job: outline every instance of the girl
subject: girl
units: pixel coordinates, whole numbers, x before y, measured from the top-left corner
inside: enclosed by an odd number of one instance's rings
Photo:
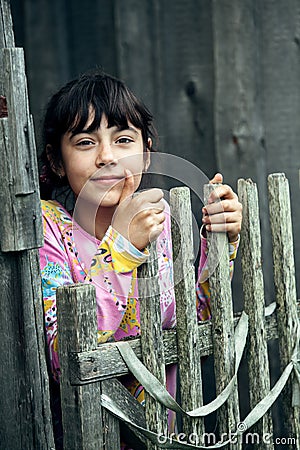
[[[148,257],[147,245],[155,239],[158,257],[162,321],[164,328],[175,327],[175,303],[172,282],[172,253],[169,210],[160,189],[150,189],[137,193],[143,173],[148,170],[155,132],[150,112],[121,81],[103,73],[95,72],[83,76],[67,84],[53,96],[48,105],[44,123],[44,137],[45,147],[41,180],[42,206],[44,222],[44,247],[40,249],[40,261],[43,290],[46,332],[50,366],[54,381],[59,382],[60,369],[57,351],[56,290],[58,286],[80,282],[93,284],[96,289],[98,332],[99,343],[138,335],[140,331],[137,269]],[[227,231],[229,239],[229,258],[231,262],[235,257],[241,225],[241,207],[236,195],[229,186],[221,185],[211,195],[209,203],[203,210],[203,221],[208,231]],[[208,282],[197,286],[197,308],[200,321],[210,317]],[[75,206],[65,206],[53,199],[53,188],[66,186],[77,200]],[[143,402],[143,390],[134,379],[128,377],[123,382],[139,400]],[[175,384],[175,367],[170,367],[168,373],[168,389],[174,396]],[[202,237],[199,274],[205,261],[206,240]],[[222,184],[222,176],[218,173],[210,182]],[[59,410],[57,398],[53,395],[54,401],[53,412]],[[57,439],[57,448],[62,447]],[[227,219],[224,224],[223,211]],[[222,202],[214,202],[220,197]]]

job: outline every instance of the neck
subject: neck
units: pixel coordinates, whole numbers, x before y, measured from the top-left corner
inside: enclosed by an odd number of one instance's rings
[[[96,237],[97,239],[102,240],[107,230],[111,224],[113,215],[115,211],[116,207],[100,207],[96,209],[95,205],[90,203],[87,201],[83,201],[75,208],[73,217],[80,226],[87,232],[91,235]]]

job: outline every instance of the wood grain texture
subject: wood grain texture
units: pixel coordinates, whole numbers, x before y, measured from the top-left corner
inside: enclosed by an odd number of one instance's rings
[[[10,48],[15,46],[13,27],[11,12],[10,7],[10,2],[7,0],[1,0],[0,3],[0,49],[5,48]],[[0,81],[0,91],[3,95],[3,86]],[[0,55],[0,67],[4,66],[3,65],[2,57]]]
[[[71,369],[71,383],[77,385],[89,383],[93,380],[96,381],[103,380],[128,374],[128,369],[117,348],[114,343],[106,343],[98,346],[96,350],[69,354]],[[213,354],[212,333],[212,325],[210,321],[198,324],[199,346],[199,352],[200,356],[205,356]],[[164,336],[164,351],[166,364],[175,363],[178,361],[176,331],[165,330],[163,334]],[[277,339],[278,337],[276,317],[276,313],[274,312],[269,316],[265,318],[266,336],[267,341]],[[141,351],[140,338],[136,338],[128,341],[130,345],[135,352],[137,357],[141,360]],[[239,315],[234,318],[234,327],[238,323]],[[298,317],[300,317],[300,303],[298,303],[297,309],[298,313]]]
[[[270,389],[270,375],[268,357],[266,329],[265,322],[264,287],[262,265],[261,242],[257,185],[250,180],[246,180],[240,179],[238,183],[238,192],[239,198],[243,206],[243,221],[241,233],[241,243],[240,247],[242,264],[242,272],[244,299],[244,309],[249,317],[248,352],[247,357],[249,380],[250,408],[253,409],[258,402],[267,395]],[[263,417],[260,422],[255,425],[254,431],[260,436],[273,435],[273,429],[271,419],[271,412],[269,411]],[[262,450],[270,450],[274,448],[274,443],[271,438],[266,442],[261,442],[258,444],[253,443],[253,449]]]
[[[268,179],[269,193],[270,219],[273,248],[273,257],[274,279],[276,294],[278,335],[279,343],[281,368],[283,369],[290,361],[293,354],[296,341],[297,331],[300,325],[297,313],[297,299],[295,277],[294,254],[291,213],[290,204],[289,185],[288,181],[283,173],[269,175]],[[292,382],[290,380],[283,394],[284,412],[284,421],[287,427],[288,435],[297,438],[297,449],[300,448],[300,418],[299,407],[292,407]],[[286,448],[292,448],[292,444]]]
[[[96,311],[95,288],[91,285],[71,285],[57,288],[58,333],[59,341],[59,357],[62,370],[60,387],[61,386],[62,417],[64,436],[64,445],[67,450],[99,450],[103,445],[102,411],[100,405],[101,388],[100,383],[94,383],[84,386],[71,386],[70,379],[69,353],[91,350],[97,348],[97,326]]]
[[[0,351],[1,357],[0,380],[1,391],[0,400],[0,426],[1,448],[11,448],[30,450],[37,448],[48,450],[54,447],[49,399],[48,375],[45,359],[45,346],[43,328],[43,314],[40,284],[38,255],[36,250],[17,253],[6,253],[0,252],[0,270],[1,274],[0,287],[1,306],[0,325]]]
[[[4,93],[7,98],[8,109],[9,113],[7,119],[1,119],[1,131],[2,157],[0,163],[0,173],[4,188],[1,192],[0,200],[3,205],[1,209],[0,216],[2,230],[1,237],[1,251],[16,251],[43,246],[43,235],[41,209],[39,194],[38,174],[33,123],[29,111],[23,49],[10,48],[0,50],[1,59],[4,65],[0,68],[0,78],[4,88]]]
[[[158,281],[158,270],[156,249],[155,244],[150,247],[150,259],[139,268],[139,286],[140,309],[141,333],[141,341],[142,359],[144,364],[153,375],[165,386],[166,382],[165,363],[163,342],[162,335],[162,328],[160,302],[160,293]],[[167,412],[166,408],[157,402],[145,391],[145,413],[147,428],[153,431],[167,435]],[[154,450],[158,447],[149,441],[147,443],[147,450]]]
[[[54,445],[49,398],[49,385],[45,354],[44,325],[39,261],[37,247],[42,244],[42,226],[37,177],[36,158],[32,122],[28,112],[28,104],[23,54],[14,48],[14,39],[9,1],[0,0],[0,90],[8,99],[9,117],[0,119],[0,177],[2,186],[0,196],[0,271],[1,275],[0,286],[1,305],[0,326],[0,349],[1,359],[0,382],[1,389],[0,412],[0,448],[30,450],[37,448],[45,450],[54,449]],[[24,133],[23,125],[26,116],[28,143],[19,146],[17,135]],[[32,190],[34,195],[27,195]]]
[[[300,5],[298,0],[290,0],[286,2],[267,0],[262,3],[257,1],[259,8],[257,16],[257,26],[260,31],[261,54],[263,59],[261,66],[261,74],[262,84],[261,89],[263,106],[263,117],[265,133],[265,151],[267,159],[267,174],[278,172],[284,172],[290,183],[290,192],[292,208],[292,219],[295,236],[300,236],[300,210],[298,203],[300,185],[299,180],[300,156],[299,148],[300,136],[300,129],[298,125],[298,119],[300,112],[299,92],[300,88],[300,61],[299,57],[300,39]],[[298,293],[300,289],[300,239],[294,239],[294,252],[298,274],[296,282]]]
[[[1,0],[0,5],[0,14],[1,18],[0,19],[0,48],[13,47],[15,46],[12,19],[10,7],[10,2],[7,0]]]
[[[264,106],[261,93],[261,66],[265,67],[264,60],[264,54],[260,52],[261,42],[260,38],[261,28],[257,25],[264,14],[258,7],[258,2],[251,0],[214,0],[212,10],[215,93],[214,91],[214,109],[215,151],[217,163],[217,168],[224,176],[225,183],[229,184],[234,187],[238,178],[250,178],[258,184],[261,196],[260,201],[261,211],[267,211],[267,186],[266,182],[268,155],[266,151],[266,141],[263,117],[263,110]],[[261,221],[262,232],[264,236],[263,245],[263,256],[271,254],[271,244],[267,214],[261,214]],[[265,285],[266,294],[270,299],[273,295],[272,265],[270,260],[266,257],[264,263],[267,275]],[[232,283],[241,289],[241,272],[239,266]]]
[[[121,383],[118,379],[111,378],[113,379],[103,381],[101,385],[102,387],[102,394],[105,394],[112,398],[116,404],[121,410],[126,412],[127,416],[135,423],[139,426],[146,428],[145,409],[129,392]],[[125,428],[123,424],[124,432],[124,437],[126,435],[126,441],[127,445],[132,445],[133,448],[144,449],[144,445],[147,439],[141,435],[138,431],[127,425]],[[114,449],[119,449],[119,442],[116,442],[116,436],[119,431],[118,428],[107,430],[107,424],[104,428],[104,438],[107,450]],[[116,423],[110,425],[113,426],[118,427],[122,426],[117,419],[113,418]],[[103,416],[110,414],[103,408]],[[111,422],[112,415],[110,419]]]
[[[187,187],[181,188],[172,188],[170,194],[170,201],[172,241],[174,258],[174,283],[176,303],[177,333],[177,344],[181,400],[181,404],[184,410],[190,411],[202,405],[203,403],[201,369],[201,361],[199,348],[198,331],[198,323],[196,310],[195,277],[193,240],[192,219],[190,191]],[[202,419],[193,419],[182,416],[183,427],[183,431],[187,436],[193,433],[200,437],[204,432],[204,424]]]
[[[209,273],[209,281],[211,296],[212,331],[214,354],[214,362],[216,386],[216,393],[218,394],[224,389],[231,379],[234,373],[234,360],[233,355],[235,354],[234,339],[233,312],[229,267],[228,252],[228,239],[226,233],[211,233],[207,232],[208,250],[208,257],[207,262]],[[236,427],[240,420],[239,415],[239,409],[237,384],[232,393],[225,404],[218,411],[219,433],[228,433],[236,429]],[[205,204],[207,204],[209,193],[217,186],[208,184],[204,186],[204,194]],[[229,443],[228,448],[233,450],[241,449],[241,443]]]

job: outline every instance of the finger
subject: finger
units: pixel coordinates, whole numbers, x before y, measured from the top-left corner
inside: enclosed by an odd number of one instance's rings
[[[214,184],[223,183],[223,175],[220,173],[216,173],[213,178],[209,181],[210,184]]]
[[[125,175],[126,175],[123,188],[119,201],[119,203],[122,203],[126,198],[131,197],[134,193],[135,192],[134,177],[130,170],[128,169],[125,170]]]
[[[165,220],[166,218],[164,213],[162,212],[158,213],[157,212],[155,219],[156,217],[156,220],[158,224],[162,224]]]
[[[206,216],[203,219],[203,223],[208,224],[215,224],[230,223],[235,224],[236,222],[237,226],[240,222],[240,217],[238,213],[236,212],[224,212],[222,213]]]
[[[230,199],[232,200],[221,200],[221,201],[209,204],[202,208],[202,211],[204,215],[212,215],[224,212],[224,211],[229,212],[241,211],[240,210],[240,203],[234,199]]]
[[[238,234],[239,230],[240,231],[237,223],[235,222],[229,222],[225,221],[227,222],[218,223],[214,223],[206,224],[206,228],[208,231],[217,232],[232,232],[236,230]]]
[[[210,224],[206,225],[206,230],[209,232],[217,232],[215,233],[221,232],[225,232],[227,233],[230,240],[230,242],[232,242],[236,241],[240,232],[240,228],[234,223],[226,223],[224,224]]]
[[[141,192],[137,195],[138,199],[143,203],[148,204],[156,203],[157,204],[161,202],[160,206],[162,206],[162,204],[164,209],[164,203],[163,200],[164,194],[162,190],[158,188],[153,188]]]
[[[217,187],[210,193],[208,200],[208,203],[218,202],[222,199],[236,199],[238,198],[230,186],[226,185],[222,185]]]
[[[151,230],[150,234],[149,235],[149,242],[151,242],[155,241],[162,232],[163,232],[164,228],[164,224],[163,223],[156,226],[155,229]]]

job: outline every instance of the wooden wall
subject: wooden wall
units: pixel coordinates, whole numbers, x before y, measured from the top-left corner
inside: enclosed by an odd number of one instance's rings
[[[210,177],[217,170],[223,173],[226,181],[236,189],[236,182],[239,177],[252,178],[258,185],[260,198],[264,262],[267,271],[265,275],[266,297],[273,300],[272,270],[267,203],[266,178],[270,172],[285,172],[291,184],[296,263],[299,274],[300,260],[300,210],[298,205],[300,166],[300,0],[84,0],[11,0],[17,45],[25,47],[31,107],[38,130],[44,105],[48,97],[58,86],[79,73],[99,65],[107,71],[124,79],[154,112],[160,136],[160,150],[186,158],[197,165]],[[239,299],[241,292],[241,277],[238,264],[233,286]]]

